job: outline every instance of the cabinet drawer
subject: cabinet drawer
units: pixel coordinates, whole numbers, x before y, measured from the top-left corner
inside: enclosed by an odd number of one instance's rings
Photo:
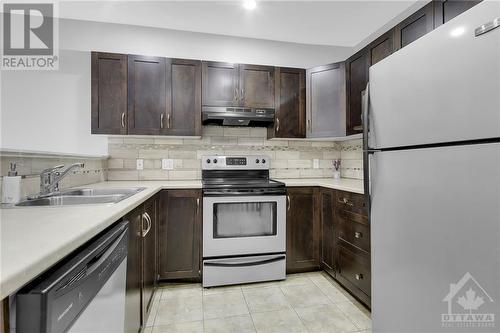
[[[349,249],[344,246],[339,246],[338,267],[339,272],[338,273],[341,277],[354,286],[358,288],[367,295],[371,295],[371,278],[370,261],[369,256],[363,254],[354,250]]]
[[[368,216],[367,208],[365,203],[365,199],[363,195],[355,193],[341,191],[337,191],[335,203],[337,210],[344,210],[344,211],[360,215],[366,217]]]
[[[359,223],[345,217],[339,216],[338,221],[339,222],[338,229],[338,237],[343,240],[365,251],[370,252],[370,228],[368,225]]]

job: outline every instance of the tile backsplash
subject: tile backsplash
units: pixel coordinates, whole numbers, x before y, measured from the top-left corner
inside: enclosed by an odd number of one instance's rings
[[[35,195],[39,193],[40,185],[40,172],[45,169],[59,165],[69,166],[70,164],[83,162],[85,164],[84,169],[74,170],[61,181],[60,185],[60,189],[89,184],[107,180],[107,161],[106,157],[100,158],[92,158],[85,156],[80,157],[76,156],[48,155],[40,155],[26,154],[22,152],[9,152],[0,154],[0,177],[6,176],[10,168],[10,163],[16,163],[18,175],[23,176],[21,184],[21,192],[23,197]],[[0,181],[0,189],[1,191],[2,181]]]
[[[362,140],[357,138],[356,140],[352,140],[344,141],[340,142],[341,174],[341,178],[346,178],[363,179],[363,163]]]
[[[361,164],[361,140],[341,142],[343,143],[324,141],[289,140],[266,140],[266,128],[204,126],[202,139],[192,139],[132,137],[127,136],[119,137],[109,137],[108,142],[109,149],[108,172],[108,180],[168,180],[201,179],[201,159],[202,155],[243,154],[256,155],[260,154],[269,156],[271,163],[271,178],[315,178],[332,177],[333,173],[332,160],[345,156],[346,165],[341,168],[342,177],[359,178],[362,173],[359,168]],[[174,170],[161,170],[161,160],[165,158],[173,159]],[[143,159],[144,165],[144,170],[136,170],[136,159]],[[319,159],[319,168],[313,168],[313,159]]]

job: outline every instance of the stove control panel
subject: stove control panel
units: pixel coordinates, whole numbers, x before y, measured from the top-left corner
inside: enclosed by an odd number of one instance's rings
[[[212,170],[217,169],[222,170],[226,169],[227,170],[235,169],[246,170],[254,170],[258,169],[263,170],[269,170],[269,157],[264,155],[236,156],[220,156],[202,156],[202,170]]]

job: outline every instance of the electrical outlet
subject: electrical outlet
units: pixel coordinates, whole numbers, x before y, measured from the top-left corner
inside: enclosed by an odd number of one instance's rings
[[[165,170],[173,170],[174,168],[173,163],[173,159],[162,159],[162,169]]]
[[[313,168],[315,169],[319,169],[319,159],[313,159]]]
[[[136,162],[136,169],[139,170],[143,170],[144,168],[144,160],[142,159],[137,159]]]

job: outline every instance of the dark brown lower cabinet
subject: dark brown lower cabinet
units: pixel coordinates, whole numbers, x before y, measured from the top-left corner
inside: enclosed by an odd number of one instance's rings
[[[321,237],[320,260],[321,268],[333,276],[335,276],[335,266],[336,234],[334,210],[335,195],[335,191],[330,189],[321,188],[320,192],[321,224]]]
[[[346,242],[339,240],[338,244],[337,269],[335,278],[351,293],[370,308],[371,286],[370,254],[357,248]]]
[[[156,227],[157,223],[156,216],[157,198],[153,198],[135,209],[123,218],[129,222],[129,238],[127,264],[126,298],[125,307],[125,332],[135,333],[140,331],[146,320],[151,308],[153,295],[156,284]]]
[[[292,187],[287,189],[287,221],[286,230],[287,244],[286,248],[287,260],[287,273],[291,273],[309,271],[319,269],[320,226],[319,219],[319,206],[317,196],[319,189],[312,187]]]
[[[201,280],[201,245],[202,209],[201,202],[202,198],[200,190],[166,190],[161,192],[160,197],[160,213],[159,244],[159,279],[188,279]]]

